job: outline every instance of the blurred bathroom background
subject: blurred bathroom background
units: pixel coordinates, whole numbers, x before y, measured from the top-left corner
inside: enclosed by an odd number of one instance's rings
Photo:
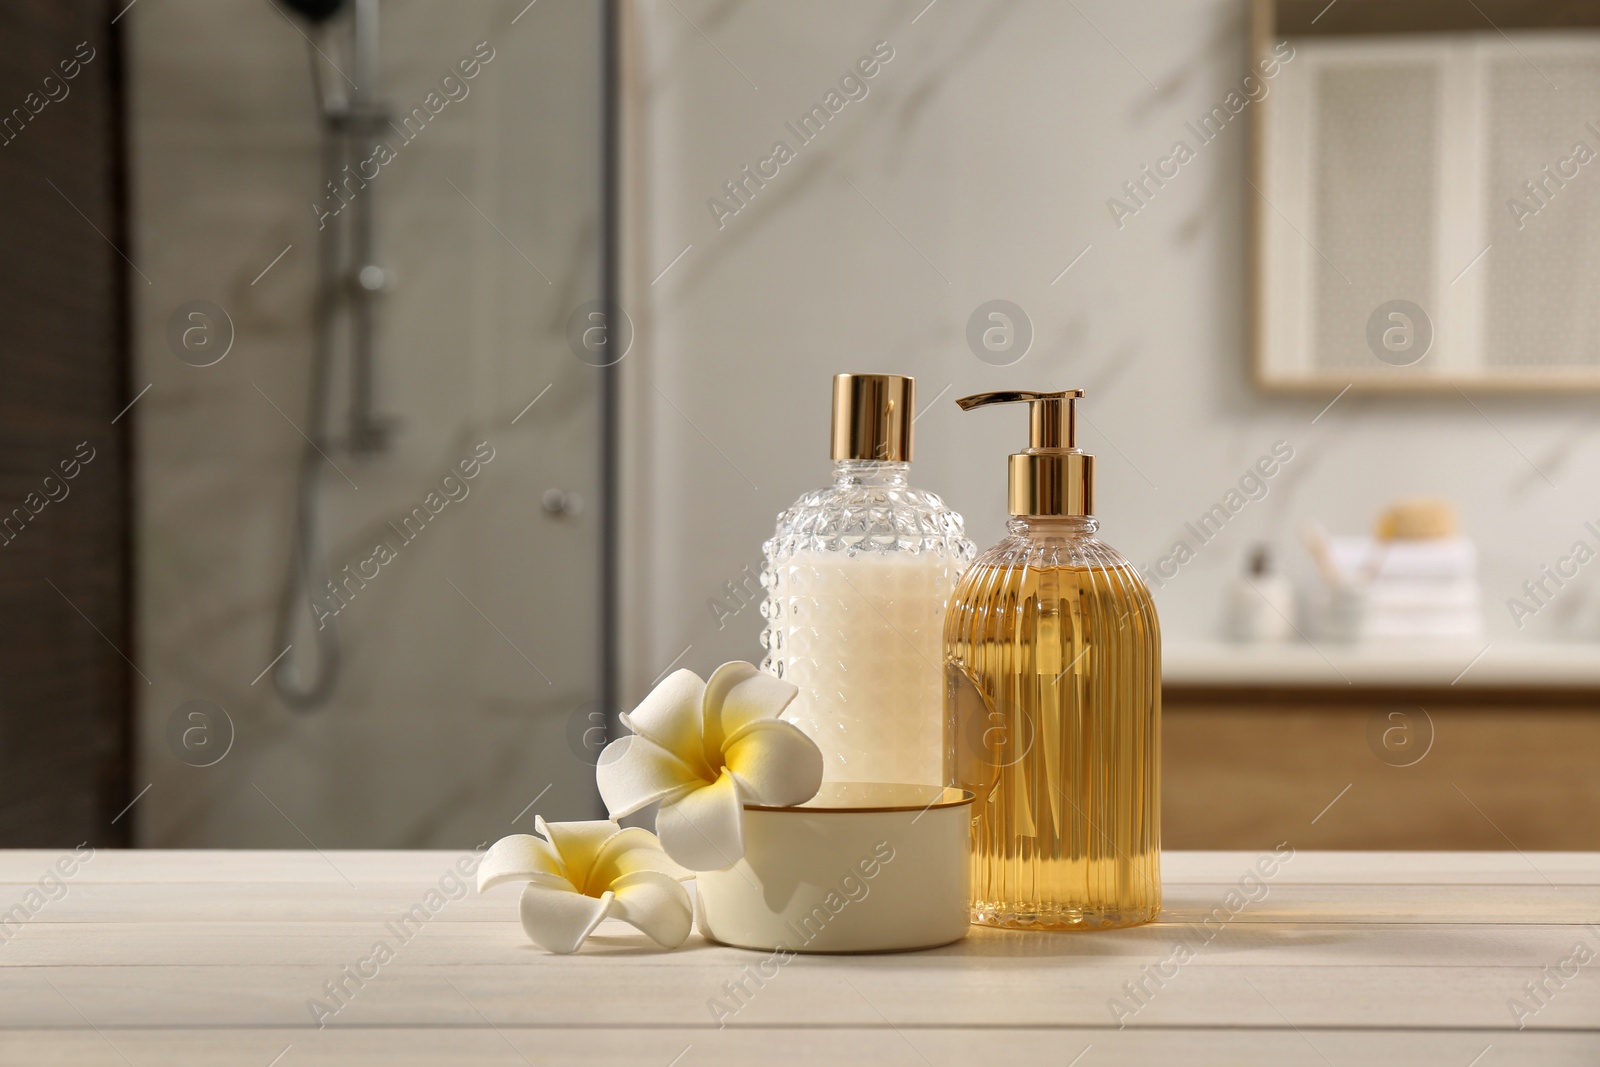
[[[980,546],[1001,535],[1014,420],[956,408],[954,397],[994,388],[1085,389],[1080,444],[1097,456],[1101,529],[1154,587],[1165,636],[1165,845],[1180,848],[1596,848],[1600,793],[1591,770],[1600,740],[1600,442],[1593,419],[1600,352],[1588,304],[1600,265],[1572,241],[1598,221],[1600,186],[1574,142],[1597,148],[1600,5],[1486,3],[1466,20],[1441,5],[1232,0],[806,0],[328,0],[28,0],[0,12],[0,178],[7,228],[0,409],[0,591],[11,619],[0,647],[0,835],[8,845],[98,842],[155,847],[463,847],[550,819],[598,816],[591,768],[614,720],[670,669],[760,658],[760,548],[781,508],[828,478],[829,377],[840,371],[914,374],[919,400],[913,478],[961,511]],[[342,169],[328,167],[330,130],[349,130]]]

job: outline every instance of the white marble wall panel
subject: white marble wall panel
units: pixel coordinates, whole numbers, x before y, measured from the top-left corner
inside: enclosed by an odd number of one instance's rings
[[[1600,446],[1589,398],[1570,396],[1397,397],[1265,396],[1250,384],[1246,343],[1248,186],[1244,116],[1203,146],[1186,126],[1221,104],[1247,73],[1244,1],[822,0],[802,4],[680,0],[640,5],[646,126],[644,206],[635,228],[634,293],[654,327],[628,373],[635,406],[634,479],[636,604],[628,636],[629,687],[634,696],[675,656],[702,670],[730,657],[759,657],[757,609],[718,622],[712,599],[736,606],[724,584],[756,565],[775,512],[827,477],[828,377],[839,370],[913,373],[927,409],[919,419],[915,481],[945,494],[984,545],[1003,530],[1005,454],[1026,442],[1021,412],[959,413],[953,397],[989,388],[1086,388],[1084,447],[1098,455],[1101,532],[1142,567],[1153,567],[1276,441],[1294,447],[1290,464],[1155,594],[1169,641],[1219,637],[1222,593],[1255,541],[1277,545],[1308,589],[1316,585],[1295,533],[1306,518],[1341,532],[1366,532],[1385,503],[1406,495],[1449,497],[1480,547],[1489,639],[1497,642],[1600,637],[1599,571],[1585,574],[1520,630],[1505,602],[1581,539],[1598,548]],[[964,337],[973,309],[997,297],[1018,303],[1031,319],[1035,339],[1025,359],[1001,368],[977,359]],[[808,145],[787,128],[881,40],[894,56]],[[1134,214],[1117,219],[1108,202],[1182,138],[1196,155]],[[796,155],[731,218],[707,207],[744,165],[766,158],[783,138]]]

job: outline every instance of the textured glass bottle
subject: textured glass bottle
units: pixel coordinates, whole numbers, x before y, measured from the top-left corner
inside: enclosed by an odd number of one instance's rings
[[[976,561],[957,586],[946,621],[947,740],[953,783],[973,791],[973,922],[1003,927],[1081,929],[1125,926],[1151,920],[1160,910],[1159,833],[1160,629],[1150,593],[1130,562],[1096,537],[1092,506],[1092,458],[1073,448],[1071,401],[1082,393],[992,394],[961,400],[963,408],[1009,399],[1035,403],[1034,438],[1028,451],[1012,456],[1010,533]],[[1038,408],[1048,402],[1064,410],[1039,416]]]
[[[885,375],[840,375],[835,378],[834,485],[806,494],[778,517],[775,536],[764,545],[764,669],[797,685],[801,691],[783,715],[815,740],[824,754],[826,780],[943,784],[945,777],[942,645],[945,604],[958,578],[976,553],[960,517],[937,496],[909,485],[910,425],[914,404],[912,379]]]

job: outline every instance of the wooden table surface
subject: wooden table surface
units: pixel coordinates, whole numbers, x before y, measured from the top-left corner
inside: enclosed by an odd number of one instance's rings
[[[1162,920],[1135,930],[1053,935],[981,930],[945,949],[889,956],[797,957],[780,966],[762,955],[691,940],[677,952],[658,951],[628,928],[608,923],[575,957],[552,957],[527,943],[516,920],[518,887],[460,896],[450,872],[463,855],[440,852],[92,852],[0,852],[0,1064],[233,1064],[255,1067],[366,1063],[607,1064],[684,1067],[708,1064],[1100,1065],[1143,1063],[1406,1065],[1600,1064],[1600,853],[1297,853],[1257,882],[1253,852],[1166,853]],[[397,920],[420,904],[423,918],[402,929]],[[328,983],[343,981],[347,996],[330,997]]]

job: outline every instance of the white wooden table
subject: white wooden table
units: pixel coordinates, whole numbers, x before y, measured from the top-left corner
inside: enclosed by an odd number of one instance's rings
[[[416,1063],[702,1065],[706,1064],[1101,1065],[1127,1063],[1408,1065],[1600,1064],[1600,853],[1299,853],[1246,895],[1229,898],[1258,856],[1246,853],[1167,853],[1162,921],[1127,932],[1043,935],[977,930],[962,943],[932,952],[873,957],[797,957],[757,984],[764,955],[710,945],[695,936],[678,952],[659,952],[625,927],[604,927],[576,957],[553,957],[527,944],[516,921],[516,886],[445,902],[403,940],[392,924],[436,889],[458,855],[439,852],[97,852],[58,884],[39,881],[63,853],[0,852],[0,1005],[0,1063],[142,1065]],[[371,975],[341,1003],[325,990],[349,965]],[[714,1000],[738,1009],[720,1030],[713,1021]],[[319,1030],[310,1001],[339,1008]],[[1112,999],[1135,1011],[1119,1030]],[[1544,981],[1541,1007],[1524,986]],[[1519,997],[1531,1013],[1519,1019],[1509,1003]],[[381,941],[393,958],[370,963]],[[747,992],[734,1000],[726,984],[743,982]],[[1195,949],[1181,964],[1180,938]],[[1137,1001],[1124,984],[1145,983]]]

